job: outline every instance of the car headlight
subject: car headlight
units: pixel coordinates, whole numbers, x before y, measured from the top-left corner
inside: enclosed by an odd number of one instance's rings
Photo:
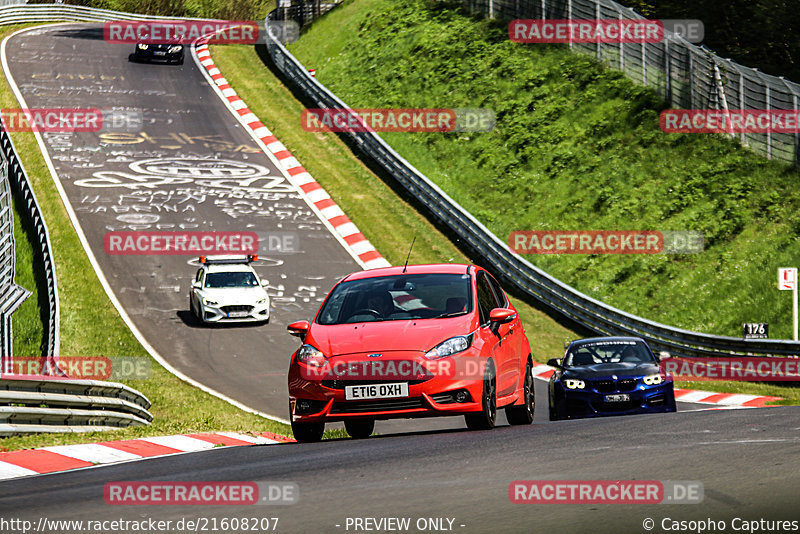
[[[142,50],[147,50],[149,45],[145,43],[138,43],[137,47]]]
[[[643,377],[643,380],[644,384],[649,385],[655,385],[659,384],[663,382],[663,378],[662,375],[658,374],[653,374],[655,375],[651,375]]]
[[[581,380],[575,379],[564,379],[564,385],[569,389],[585,389],[585,382]]]
[[[267,298],[262,298],[255,303],[258,305],[263,304],[267,302]]]
[[[320,350],[309,344],[303,344],[298,352],[297,359],[307,365],[315,367],[322,367],[326,361],[326,357]]]
[[[434,360],[439,359],[453,355],[468,349],[471,345],[473,336],[471,334],[464,336],[457,336],[447,339],[430,350],[425,355],[426,358]]]
[[[216,301],[211,300],[204,297],[202,299],[203,305],[207,305],[214,306],[218,305],[218,302]]]
[[[179,52],[183,49],[183,46],[181,45],[173,45],[168,48],[168,52],[170,53],[174,53]]]

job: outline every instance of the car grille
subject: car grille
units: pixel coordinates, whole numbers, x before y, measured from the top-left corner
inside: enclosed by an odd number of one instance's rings
[[[223,306],[219,309],[226,313],[235,312],[245,312],[250,313],[254,307],[246,305],[229,305],[227,306]]]
[[[595,390],[601,393],[610,393],[616,391],[616,387],[613,380],[602,380],[600,381],[596,381],[592,384]]]
[[[335,414],[357,413],[377,411],[402,411],[421,408],[423,407],[423,400],[419,397],[414,398],[410,398],[366,401],[342,402],[334,403],[330,413]]]
[[[351,380],[343,379],[341,380],[322,380],[321,385],[328,388],[342,390],[347,386],[360,385],[370,385],[402,382],[406,383],[410,386],[416,385],[426,381],[429,379],[421,380],[414,380],[408,381],[400,379],[391,381],[383,380]]]
[[[628,378],[626,379],[621,379],[616,381],[612,380],[600,380],[592,382],[592,385],[596,391],[601,393],[628,392],[635,390],[637,383],[637,379]]]

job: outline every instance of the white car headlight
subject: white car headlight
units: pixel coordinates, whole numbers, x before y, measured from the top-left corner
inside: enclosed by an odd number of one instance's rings
[[[258,305],[263,304],[267,302],[267,298],[262,298],[255,303]]]
[[[585,389],[585,382],[581,380],[575,379],[564,379],[564,385],[569,389]]]
[[[183,46],[181,45],[173,45],[168,48],[168,52],[170,53],[174,53],[179,52],[183,49]]]
[[[303,344],[298,352],[297,359],[307,365],[317,367],[321,367],[326,363],[326,358],[320,350],[313,346],[308,344]]]
[[[138,43],[138,48],[142,50],[147,50],[149,45],[145,43]]]
[[[203,305],[211,306],[215,306],[219,304],[217,303],[219,302],[211,300],[204,297],[202,299]]]
[[[643,379],[644,384],[649,385],[655,385],[663,383],[663,379],[662,375],[658,374],[654,374],[654,375],[645,376]]]
[[[439,344],[425,354],[425,357],[432,360],[439,359],[456,354],[465,350],[471,346],[472,338],[472,334],[464,336],[457,336],[450,338]]]

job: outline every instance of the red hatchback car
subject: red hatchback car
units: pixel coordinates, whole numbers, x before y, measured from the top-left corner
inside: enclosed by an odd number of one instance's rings
[[[484,269],[473,265],[443,264],[382,268],[350,274],[335,285],[326,298],[312,323],[301,321],[288,325],[289,332],[304,342],[292,356],[288,376],[290,416],[295,437],[300,442],[320,441],[327,421],[343,421],[350,436],[362,439],[372,434],[377,419],[464,415],[469,429],[491,429],[495,424],[497,408],[505,408],[510,424],[531,424],[534,413],[534,390],[530,346],[517,313],[496,280]]]

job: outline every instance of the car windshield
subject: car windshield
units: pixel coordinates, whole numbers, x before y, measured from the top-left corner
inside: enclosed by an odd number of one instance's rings
[[[464,274],[404,274],[400,275],[363,279],[344,282],[335,287],[324,303],[317,317],[317,324],[329,325],[362,322],[397,320],[441,318],[466,314],[472,310],[470,275]]]
[[[252,272],[215,272],[206,274],[205,284],[205,288],[232,288],[253,287],[258,286],[258,281]]]
[[[567,354],[564,361],[565,367],[570,367],[608,363],[640,363],[655,362],[654,358],[646,347],[641,343],[634,341],[612,341],[604,342],[600,341],[581,344],[574,346]]]

